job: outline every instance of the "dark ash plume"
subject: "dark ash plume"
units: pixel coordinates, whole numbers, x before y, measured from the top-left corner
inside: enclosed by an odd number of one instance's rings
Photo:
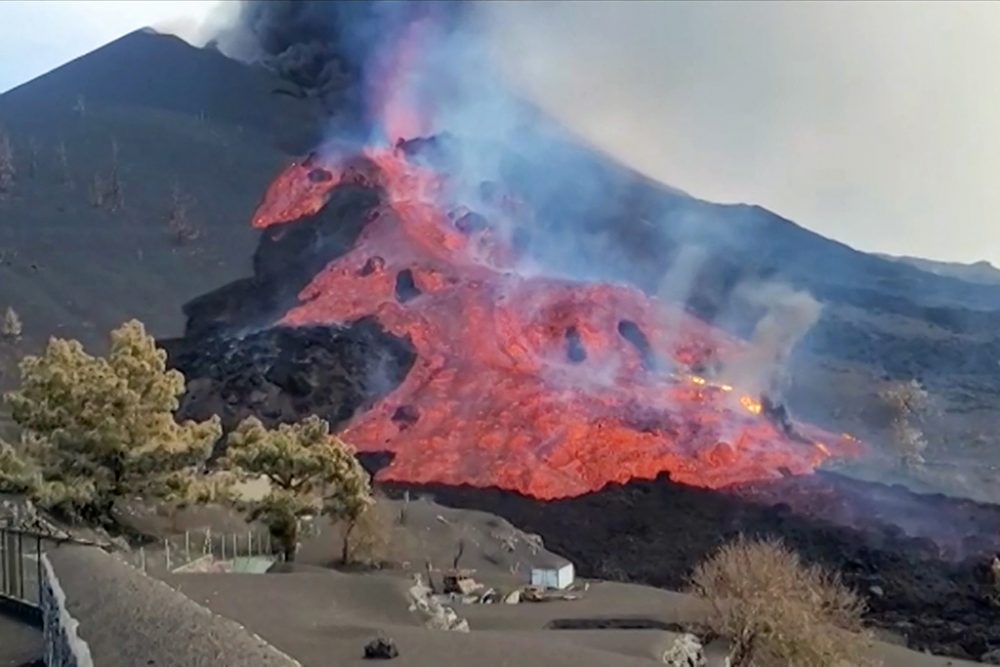
[[[331,111],[347,109],[357,114],[363,114],[367,69],[380,61],[380,50],[391,48],[405,27],[425,17],[444,23],[458,20],[460,3],[451,2],[405,2],[401,1],[355,2],[284,0],[248,0],[241,3],[234,22],[221,30],[216,39],[219,48],[232,57],[261,62],[298,88],[304,94],[320,98]]]

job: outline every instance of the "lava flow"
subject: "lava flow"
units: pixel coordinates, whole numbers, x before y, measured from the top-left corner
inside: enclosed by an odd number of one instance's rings
[[[711,375],[711,369],[744,345],[702,321],[630,287],[518,275],[514,245],[498,226],[463,208],[448,212],[438,204],[445,178],[411,160],[398,144],[348,161],[316,156],[291,166],[274,181],[253,219],[256,228],[285,223],[320,210],[335,187],[346,182],[378,186],[383,199],[352,249],[328,265],[299,295],[300,303],[284,316],[284,325],[335,324],[373,315],[390,332],[411,339],[418,359],[402,384],[368,411],[356,416],[341,435],[362,451],[391,451],[393,463],[379,473],[381,479],[500,487],[545,499],[576,495],[635,478],[651,478],[666,470],[676,481],[709,487],[809,472],[829,457],[856,453],[857,441],[798,424],[793,430],[762,413],[761,403]]]

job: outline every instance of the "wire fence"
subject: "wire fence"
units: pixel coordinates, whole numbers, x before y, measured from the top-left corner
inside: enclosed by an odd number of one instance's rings
[[[205,571],[229,571],[237,568],[241,560],[252,559],[274,559],[274,545],[269,531],[257,529],[238,532],[217,532],[207,529],[199,531],[189,531],[160,540],[143,544],[123,555],[128,562],[145,573],[160,574],[172,572],[196,565],[201,565]]]

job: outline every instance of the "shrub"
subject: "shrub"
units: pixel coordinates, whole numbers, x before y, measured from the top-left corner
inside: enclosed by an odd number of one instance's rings
[[[868,664],[863,654],[868,641],[862,626],[863,600],[840,583],[839,578],[818,567],[804,565],[795,553],[776,540],[752,541],[741,538],[724,546],[695,568],[692,578],[692,591],[710,604],[708,623],[712,630],[731,640],[730,663],[731,667],[833,667]]]
[[[15,421],[22,429],[29,458],[41,477],[36,493],[40,504],[73,517],[104,524],[114,523],[112,509],[117,498],[140,495],[170,499],[187,486],[187,481],[204,464],[221,432],[217,417],[203,423],[174,421],[179,397],[184,391],[184,378],[179,372],[166,369],[166,354],[138,321],[129,322],[113,332],[108,358],[89,356],[78,341],[52,338],[43,356],[29,356],[21,361],[21,388],[6,395]]]

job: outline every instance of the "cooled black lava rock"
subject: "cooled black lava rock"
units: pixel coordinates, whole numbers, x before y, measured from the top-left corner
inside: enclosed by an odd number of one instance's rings
[[[573,363],[581,363],[586,360],[587,356],[586,348],[584,346],[581,337],[577,328],[574,326],[568,329],[565,334],[566,342],[566,350],[568,360]]]
[[[296,304],[299,293],[327,264],[350,249],[370,217],[370,211],[379,205],[379,191],[371,187],[342,186],[335,189],[328,203],[316,214],[289,223],[275,225],[264,230],[253,258],[253,276],[233,282],[186,303],[183,311],[188,318],[185,333],[189,337],[200,337],[215,333],[237,333],[247,329],[271,325]]]
[[[646,336],[635,322],[628,320],[621,320],[618,325],[618,332],[624,339],[634,346],[641,356],[644,368],[651,369],[655,368],[656,364],[656,356]]]
[[[397,386],[412,366],[415,355],[408,341],[388,334],[373,319],[364,319],[343,327],[276,327],[240,337],[217,335],[160,341],[168,353],[168,363],[185,374],[188,385],[177,416],[184,419],[205,419],[217,413],[228,431],[244,418],[253,415],[270,424],[295,421],[311,414],[317,414],[337,426],[369,406]]]
[[[397,299],[402,303],[404,303],[415,298],[421,294],[421,290],[416,286],[413,274],[409,268],[401,271],[397,274],[395,286],[395,291]]]
[[[392,659],[398,657],[399,653],[395,643],[391,638],[384,637],[380,637],[370,641],[364,648],[364,659]]]

